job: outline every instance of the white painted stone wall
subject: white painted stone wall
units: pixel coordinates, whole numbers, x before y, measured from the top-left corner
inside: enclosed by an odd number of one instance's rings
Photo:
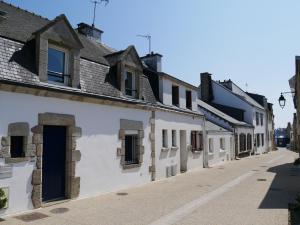
[[[213,152],[208,152],[209,162],[209,166],[214,166],[227,161],[230,161],[231,157],[231,153],[233,152],[234,146],[234,137],[232,133],[226,132],[220,132],[208,131],[207,138],[207,149],[209,149],[209,139],[213,139]],[[225,150],[222,150],[220,146],[220,141],[221,137],[225,139]]]
[[[157,111],[156,114],[155,135],[156,151],[156,179],[161,179],[166,178],[166,167],[169,166],[177,165],[177,174],[180,173],[180,130],[185,130],[187,135],[187,145],[191,145],[191,131],[195,130],[198,131],[203,131],[203,119],[198,118],[194,118],[191,116],[186,116],[171,112],[167,112]],[[187,170],[190,170],[203,167],[203,158],[204,150],[200,154],[196,154],[188,150]],[[168,147],[171,148],[172,142],[172,130],[177,130],[177,140],[178,150],[176,151],[170,149],[167,151],[162,151],[163,144],[162,143],[162,130],[165,129],[168,131]]]
[[[173,84],[179,86],[179,107],[183,109],[186,109],[186,90],[190,90],[192,93],[192,109],[193,111],[197,111],[197,91],[192,89],[185,85],[176,83],[166,78],[162,78],[160,81],[161,96],[160,98],[164,104],[172,106],[172,86]]]
[[[259,154],[261,154],[267,152],[268,148],[267,135],[267,126],[266,114],[264,110],[261,110],[257,108],[254,108],[253,111],[253,124],[255,128],[254,129],[254,135],[259,134],[260,134],[260,146],[256,148],[257,150],[255,151]],[[256,113],[257,111],[260,115],[262,112],[264,120],[263,122],[263,126],[261,126],[261,121],[259,117],[259,125],[256,125]],[[264,134],[264,145],[262,146],[261,134]]]
[[[104,193],[118,190],[132,186],[150,182],[151,178],[149,171],[149,166],[151,163],[151,147],[149,138],[150,130],[150,120],[151,112],[133,109],[78,102],[53,98],[40,97],[29,95],[5,92],[0,91],[0,136],[7,136],[7,128],[9,123],[20,122],[28,122],[31,128],[38,124],[38,113],[44,113],[46,112],[75,115],[76,125],[82,128],[82,136],[77,143],[77,148],[82,154],[81,161],[76,164],[76,176],[81,177],[80,199]],[[122,146],[118,136],[120,125],[120,119],[125,119],[139,121],[143,122],[145,135],[144,142],[145,149],[144,160],[141,167],[127,170],[123,170],[120,164],[120,157],[117,156],[117,148]],[[9,209],[1,213],[9,214],[30,209],[32,208],[31,199],[31,193],[32,189],[31,180],[32,171],[34,167],[34,163],[21,163],[13,165],[13,178],[0,179],[0,187],[10,187],[10,194]]]

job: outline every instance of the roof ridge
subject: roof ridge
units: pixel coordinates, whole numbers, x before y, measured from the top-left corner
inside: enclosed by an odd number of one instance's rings
[[[5,2],[4,0],[0,0],[0,3],[3,3],[11,7],[15,7],[14,8],[27,13],[32,15],[43,19],[48,21],[52,21],[50,19],[34,13],[35,12],[31,12],[25,9],[21,8],[18,6],[14,5],[10,3]]]

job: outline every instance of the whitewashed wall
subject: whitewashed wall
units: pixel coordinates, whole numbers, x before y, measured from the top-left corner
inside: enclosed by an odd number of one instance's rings
[[[230,161],[231,157],[231,153],[233,152],[234,144],[234,138],[233,134],[228,132],[220,133],[221,132],[208,131],[207,138],[207,149],[209,149],[209,139],[213,139],[213,152],[208,152],[209,164],[209,166],[213,166],[228,161]],[[225,151],[221,150],[220,143],[220,139],[222,138],[226,139],[225,140]]]
[[[256,152],[259,154],[261,154],[267,152],[268,149],[267,134],[266,132],[268,124],[267,125],[268,121],[266,119],[266,114],[264,110],[261,110],[257,108],[255,108],[253,109],[253,113],[254,117],[253,118],[254,132],[255,138],[256,136],[256,134],[264,134],[264,146],[262,146],[262,142],[261,137],[260,135],[260,146],[256,148]],[[259,125],[256,125],[256,112],[260,113],[260,114],[262,113],[264,118],[263,125],[262,127],[261,125],[261,121],[259,117]]]
[[[214,99],[213,102],[215,103],[224,105],[244,110],[245,111],[244,116],[244,121],[250,124],[254,123],[253,122],[253,107],[242,99],[234,94],[232,92],[221,85],[216,83],[217,82],[212,81],[212,86],[214,95]]]
[[[194,130],[203,131],[203,119],[198,119],[191,116],[186,116],[171,112],[167,112],[157,111],[156,114],[155,132],[156,152],[156,179],[161,179],[166,178],[166,167],[170,166],[177,165],[177,174],[180,173],[180,130],[185,130],[187,135],[187,145],[191,145],[191,131]],[[203,157],[204,151],[199,154],[192,153],[191,151],[188,151],[187,170],[190,170],[196,168],[203,168]],[[172,130],[177,130],[177,143],[178,147],[179,147],[177,151],[171,150],[166,151],[162,151],[162,130],[164,129],[168,130],[168,147],[171,148],[172,142]]]
[[[20,122],[28,122],[31,128],[38,124],[38,113],[43,113],[48,112],[75,115],[76,125],[82,128],[82,136],[77,143],[77,148],[81,151],[82,155],[81,161],[76,164],[76,176],[81,177],[81,181],[80,198],[87,197],[128,187],[148,182],[152,179],[149,170],[151,159],[150,139],[149,141],[150,126],[149,121],[151,112],[139,110],[122,108],[64,100],[21,94],[4,92],[0,91],[0,136],[7,136],[7,128],[9,123]],[[117,157],[117,148],[121,146],[121,142],[118,137],[118,133],[120,128],[120,119],[126,119],[138,121],[142,121],[145,133],[144,144],[145,148],[144,161],[141,167],[128,170],[123,170],[120,164],[120,157]],[[13,166],[13,178],[0,179],[0,186],[10,186],[10,195],[9,208],[5,213],[12,213],[30,209],[32,208],[31,199],[31,193],[32,189],[31,180],[32,171],[34,167],[33,163],[20,163]]]
[[[183,109],[186,109],[186,90],[190,90],[192,93],[192,109],[193,111],[197,111],[197,91],[190,88],[182,84],[179,84],[172,81],[166,78],[162,78],[160,81],[161,96],[160,98],[164,104],[172,106],[172,86],[173,84],[179,86],[179,107]]]

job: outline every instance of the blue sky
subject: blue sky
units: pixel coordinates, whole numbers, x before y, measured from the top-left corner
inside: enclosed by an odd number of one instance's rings
[[[103,4],[98,7],[95,25],[104,31],[103,41],[110,46],[117,49],[123,49],[132,44],[136,47],[141,56],[147,53],[148,45],[146,40],[136,37],[137,34],[145,34],[150,33],[152,37],[152,50],[163,55],[163,70],[177,77],[195,85],[199,85],[199,72],[209,72],[213,74],[213,79],[218,80],[231,79],[242,88],[246,90],[246,82],[248,86],[248,91],[265,95],[269,101],[274,103],[275,119],[276,127],[286,126],[287,122],[292,120],[293,107],[291,96],[287,95],[287,107],[283,110],[279,107],[277,100],[281,91],[289,91],[288,80],[295,72],[295,55],[300,54],[300,33],[299,24],[300,0],[294,0],[283,1],[279,0],[191,0],[187,1],[171,0],[111,0],[105,8]],[[66,15],[73,26],[80,22],[92,23],[93,5],[87,0],[6,0],[8,2],[51,19],[62,13]]]

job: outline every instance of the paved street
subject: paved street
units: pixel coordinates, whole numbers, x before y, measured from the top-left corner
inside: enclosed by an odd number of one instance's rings
[[[296,194],[300,189],[300,169],[295,168],[292,164],[297,155],[285,149],[281,149],[266,155],[254,156],[215,167],[210,169],[203,169],[191,172],[165,180],[152,183],[138,187],[120,191],[119,193],[112,193],[94,198],[72,201],[34,211],[40,213],[38,215],[44,218],[30,222],[24,222],[15,216],[7,218],[1,224],[50,224],[57,225],[61,224],[90,225],[94,224],[113,225],[141,225],[145,224],[158,225],[174,224],[179,225],[236,225],[283,225],[288,224],[288,215],[287,204],[294,199]],[[30,219],[30,215],[24,218]]]

